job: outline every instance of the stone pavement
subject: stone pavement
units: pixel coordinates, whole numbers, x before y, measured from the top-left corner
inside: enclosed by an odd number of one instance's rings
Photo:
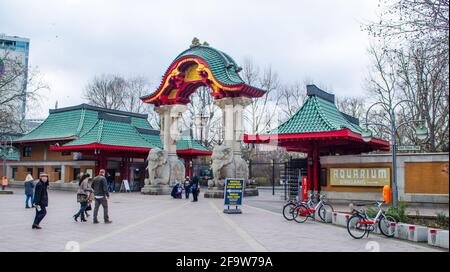
[[[368,239],[356,240],[350,237],[345,228],[311,221],[301,224],[286,221],[281,214],[279,204],[264,196],[244,199],[243,214],[229,215],[223,213],[223,200],[199,198],[199,202],[192,202],[184,199],[178,200],[172,199],[168,196],[150,196],[137,193],[114,193],[110,199],[110,216],[114,223],[107,225],[101,223],[96,225],[92,224],[92,213],[87,223],[75,222],[71,217],[77,210],[76,196],[74,192],[49,191],[49,203],[48,214],[41,224],[43,230],[32,230],[31,226],[35,213],[34,209],[25,209],[23,189],[14,189],[15,195],[0,195],[0,251],[68,251],[72,250],[91,251],[166,251],[170,252],[197,251],[293,251],[301,252],[308,251],[368,251],[375,246],[382,251],[440,251],[439,249],[420,244],[385,238],[377,235],[371,235]],[[100,210],[99,219],[103,218]]]

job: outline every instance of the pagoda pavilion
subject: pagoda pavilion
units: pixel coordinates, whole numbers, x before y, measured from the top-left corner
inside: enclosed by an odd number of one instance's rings
[[[93,173],[98,173],[99,169],[106,169],[114,173],[117,179],[130,179],[138,174],[141,184],[145,176],[145,160],[149,151],[155,148],[163,149],[158,130],[153,129],[147,120],[147,115],[107,109],[82,104],[77,106],[50,110],[49,115],[42,124],[29,133],[13,141],[14,145],[19,148],[21,155],[20,162],[12,176],[17,180],[21,180],[26,173],[31,173],[36,176],[43,171],[49,172],[51,181],[60,180],[67,182],[75,178],[74,169],[79,169],[75,172],[86,172],[87,168]],[[186,161],[187,172],[192,174],[192,159],[201,156],[209,156],[212,152],[188,136],[183,136],[177,144],[177,154]],[[130,173],[133,169],[141,171],[140,173]],[[66,174],[61,179],[61,172]]]
[[[389,142],[374,138],[369,142],[364,142],[361,135],[362,129],[359,125],[358,119],[341,112],[336,108],[334,95],[326,92],[313,85],[307,85],[307,98],[305,102],[298,112],[274,130],[266,134],[254,135],[244,135],[244,142],[254,144],[270,144],[285,148],[288,151],[307,153],[308,162],[307,167],[307,184],[308,190],[315,191],[320,191],[319,183],[320,167],[319,157],[322,155],[334,155],[357,154],[365,152],[378,151],[389,151]]]

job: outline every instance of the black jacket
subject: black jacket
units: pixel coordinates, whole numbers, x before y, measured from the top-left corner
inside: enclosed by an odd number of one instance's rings
[[[45,183],[40,180],[36,185],[35,190],[34,200],[34,204],[37,205],[44,207],[47,207],[48,205],[48,195],[47,191],[48,183],[49,182]]]
[[[107,181],[105,177],[100,175],[98,176],[96,176],[93,180],[92,187],[94,191],[95,196],[105,196],[109,197],[109,194],[107,185]]]

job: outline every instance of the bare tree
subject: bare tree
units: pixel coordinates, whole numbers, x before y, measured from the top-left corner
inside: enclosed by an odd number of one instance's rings
[[[362,97],[350,97],[346,96],[348,97],[336,97],[336,105],[339,110],[340,111],[351,116],[358,118],[359,120],[363,120],[363,118],[365,118],[366,109],[365,108],[365,99]]]
[[[124,108],[124,102],[127,96],[127,83],[125,79],[120,76],[116,75],[100,75],[102,76],[97,76],[90,82],[87,85],[84,92],[85,99],[89,100],[89,104],[100,107],[116,110],[120,110]]]
[[[193,137],[201,142],[205,147],[211,147],[215,144],[220,143],[221,139],[220,133],[222,128],[221,119],[221,111],[214,103],[210,88],[206,87],[200,87],[191,95],[187,110],[183,115],[183,123],[184,127],[192,131]]]
[[[399,51],[396,52],[398,59],[398,76],[400,80],[401,98],[414,101],[401,111],[400,118],[405,120],[410,119],[420,119],[424,120],[429,131],[429,137],[426,146],[426,150],[432,152],[445,149],[448,144],[449,101],[448,97],[449,93],[449,84],[448,80],[449,72],[449,67],[446,61],[448,58],[448,51],[433,52],[428,44],[417,43],[409,48],[407,52]],[[409,142],[417,144],[416,138],[414,134],[404,130],[404,135]]]
[[[31,102],[39,99],[41,90],[49,90],[48,85],[42,80],[42,76],[37,67],[26,67],[20,58],[13,56],[10,52],[5,50],[0,56],[0,134],[22,133],[26,130],[24,117],[21,111],[21,105],[24,100]]]
[[[378,22],[370,24],[364,27],[371,34],[376,37],[387,40],[397,39],[401,43],[404,41],[424,41],[431,42],[433,46],[443,47],[447,47],[449,35],[449,0],[380,0],[381,12]]]

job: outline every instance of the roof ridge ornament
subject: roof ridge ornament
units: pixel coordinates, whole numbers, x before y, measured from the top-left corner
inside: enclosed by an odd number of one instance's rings
[[[334,104],[335,104],[335,95],[322,90],[315,85],[313,84],[305,86],[307,87],[307,96],[316,96],[321,98],[325,100]]]

